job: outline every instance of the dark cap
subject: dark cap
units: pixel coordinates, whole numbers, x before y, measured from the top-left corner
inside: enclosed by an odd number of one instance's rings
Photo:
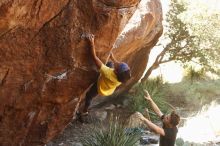
[[[129,66],[125,63],[123,62],[119,64],[118,72],[120,73],[130,70]]]

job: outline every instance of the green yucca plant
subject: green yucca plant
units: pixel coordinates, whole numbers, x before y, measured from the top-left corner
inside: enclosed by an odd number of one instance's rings
[[[135,146],[140,138],[140,133],[138,133],[136,132],[127,134],[126,131],[125,127],[121,124],[117,118],[114,120],[110,120],[110,122],[106,129],[103,125],[100,129],[100,127],[93,127],[95,128],[91,129],[91,133],[88,137],[84,137],[81,141],[83,145],[84,146]]]
[[[130,103],[130,107],[132,112],[134,112],[138,111],[142,113],[144,113],[144,109],[147,108],[150,110],[150,115],[152,119],[155,119],[156,117],[154,113],[150,107],[149,103],[144,99],[144,90],[148,90],[148,91],[155,102],[165,114],[167,112],[171,109],[165,100],[163,90],[164,83],[163,85],[163,80],[161,77],[157,77],[157,78],[147,80],[146,82],[139,83],[135,86],[134,87],[135,92],[132,96]]]

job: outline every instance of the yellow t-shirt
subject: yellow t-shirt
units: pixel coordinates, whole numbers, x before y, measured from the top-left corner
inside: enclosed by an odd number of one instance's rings
[[[116,88],[117,87],[122,83],[118,81],[117,78],[116,74],[114,73],[114,69],[110,68],[103,64],[102,63],[100,70],[100,75],[98,81],[98,93],[103,96],[107,96],[112,94]]]

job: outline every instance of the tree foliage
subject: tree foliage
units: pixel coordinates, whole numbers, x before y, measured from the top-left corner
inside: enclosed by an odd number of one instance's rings
[[[219,65],[220,61],[220,24],[219,26],[220,18],[220,9],[212,3],[212,5],[207,1],[203,1],[202,0],[195,2],[196,1],[191,2],[191,4],[192,5],[188,5],[188,10],[184,12],[183,19],[190,29],[192,33],[192,35],[195,35],[198,39],[198,47],[203,51],[201,52],[205,54],[205,59],[201,60],[199,61],[204,64],[204,60],[208,60],[207,61],[208,66],[211,66],[212,71],[217,71],[215,70],[219,67],[216,66]],[[195,8],[199,8],[199,10],[195,12]],[[190,2],[189,0],[183,0],[186,2]]]
[[[214,31],[208,31],[209,28],[203,29],[207,31],[194,31],[200,28],[201,26],[202,19],[198,19],[195,21],[199,24],[195,27],[192,27],[190,21],[184,21],[182,15],[187,14],[188,10],[187,3],[179,0],[170,0],[170,8],[166,16],[166,23],[165,28],[164,39],[165,45],[159,44],[163,47],[163,51],[157,56],[152,66],[150,66],[145,75],[142,81],[146,81],[149,76],[153,70],[159,67],[159,65],[172,61],[179,62],[185,65],[190,62],[194,62],[209,70],[214,71],[216,69],[214,65],[219,63],[219,59],[216,59],[217,54],[219,54],[219,40],[211,36],[215,35],[215,26],[210,26]],[[212,19],[210,18],[213,24],[218,23],[215,18]]]

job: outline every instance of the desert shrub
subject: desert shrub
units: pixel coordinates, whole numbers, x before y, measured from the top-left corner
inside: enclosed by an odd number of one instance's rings
[[[206,72],[203,68],[199,70],[197,70],[193,67],[191,66],[187,68],[186,67],[184,78],[183,76],[183,80],[187,80],[191,81],[192,84],[194,81],[198,81],[205,80],[207,78],[206,73]]]
[[[186,107],[198,108],[205,104],[206,104],[215,99],[220,97],[220,92],[219,88],[220,84],[220,80],[200,80],[196,82],[192,83],[191,82],[190,80],[186,80],[180,83],[170,84],[164,88],[164,92],[166,93],[166,97],[165,95],[167,101],[172,104],[179,107]]]
[[[136,132],[130,133],[126,133],[126,129],[122,123],[121,124],[117,118],[115,118],[109,122],[107,127],[102,126],[100,127],[95,127],[91,129],[91,134],[88,136],[81,139],[83,146],[133,146],[137,145],[140,138],[140,133]]]

